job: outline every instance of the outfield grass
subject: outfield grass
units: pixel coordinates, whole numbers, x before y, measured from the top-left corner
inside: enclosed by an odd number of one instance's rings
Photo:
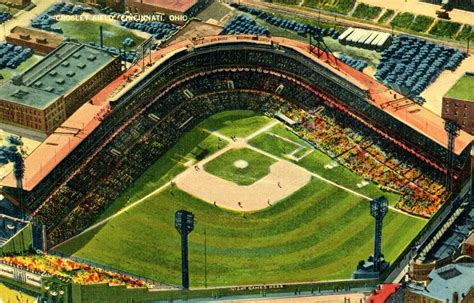
[[[116,26],[103,22],[87,21],[89,22],[73,21],[61,21],[58,23],[66,37],[72,38],[84,43],[93,42],[97,44],[99,43],[99,26],[103,26],[104,42],[104,46],[113,47],[120,49],[124,48],[122,41],[128,37],[135,41],[135,45],[138,46],[144,39],[133,34],[130,30]]]
[[[206,233],[208,286],[263,283],[293,282],[349,278],[359,260],[367,257],[372,251],[373,220],[370,216],[368,202],[318,180],[313,180],[305,187],[288,198],[266,210],[244,216],[238,213],[224,210],[198,200],[181,191],[173,190],[173,195],[166,191],[131,209],[126,213],[111,220],[100,229],[91,231],[76,239],[61,246],[58,250],[66,253],[73,254],[126,271],[165,282],[178,284],[180,280],[180,238],[174,227],[173,218],[176,210],[185,209],[194,213],[196,221],[195,229],[189,237],[191,287],[204,286],[204,242]],[[388,261],[393,261],[425,223],[421,220],[390,211],[384,221],[383,240],[383,251]]]
[[[263,116],[260,114],[252,111],[242,110],[236,111],[228,111],[216,114],[207,119],[201,126],[201,128],[205,128],[213,131],[218,130],[222,134],[229,137],[233,136],[238,137],[246,137],[267,124],[271,121],[268,117]]]
[[[98,227],[60,246],[57,250],[68,254],[72,254],[125,271],[164,282],[175,284],[180,284],[180,239],[173,222],[174,214],[179,208],[191,211],[195,216],[195,229],[189,236],[189,251],[191,287],[204,287],[204,251],[207,250],[207,285],[211,286],[312,281],[349,278],[360,260],[370,255],[373,247],[373,219],[369,214],[369,204],[367,200],[318,179],[314,179],[304,187],[292,195],[264,210],[245,214],[219,208],[199,200],[175,188],[169,188],[147,199]],[[244,124],[241,120],[250,120],[251,124],[257,119],[257,114],[243,111],[234,111],[218,114],[203,122],[182,138],[172,149],[141,176],[114,204],[107,212],[112,214],[132,200],[143,197],[183,170],[183,166],[177,162],[189,157],[203,148],[216,151],[222,142],[200,129],[220,125],[230,133],[238,132],[231,125],[238,128]],[[384,220],[383,237],[383,253],[389,262],[396,258],[424,225],[425,221],[390,210]],[[306,168],[324,172],[322,165],[330,158],[315,150],[307,159]],[[338,167],[328,172],[327,176],[344,183],[346,178],[351,184],[357,176],[348,174],[345,168]],[[306,143],[280,126],[270,131],[302,143]],[[225,117],[231,118],[227,123]]]
[[[385,194],[391,206],[395,205],[399,199],[399,194],[382,191],[375,184],[371,183],[359,189],[356,185],[364,180],[364,179],[345,167],[340,165],[332,169],[325,169],[325,165],[331,163],[333,159],[319,150],[314,150],[313,152],[297,162],[293,162],[325,178],[345,187],[372,198],[377,198]],[[272,128],[266,133],[262,133],[248,142],[254,146],[274,155],[284,158],[286,154],[294,150],[296,146],[277,137],[271,136],[268,133],[273,133],[293,141],[304,146],[309,146],[306,142],[280,124]]]
[[[262,178],[270,173],[270,166],[276,161],[264,155],[247,148],[240,149],[232,149],[212,160],[204,165],[204,169],[209,173],[240,185],[250,185]],[[248,162],[248,166],[244,168],[239,168],[234,165],[235,162],[241,160]]]

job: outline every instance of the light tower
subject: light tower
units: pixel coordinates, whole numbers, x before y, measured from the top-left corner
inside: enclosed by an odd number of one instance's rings
[[[381,246],[382,240],[382,225],[383,219],[386,214],[388,210],[388,202],[386,198],[382,196],[378,199],[372,200],[370,207],[370,213],[375,219],[374,245],[373,258],[373,267],[375,272],[380,272],[382,269],[383,261],[384,263]]]
[[[453,190],[454,168],[454,157],[455,139],[459,136],[460,132],[460,126],[454,121],[446,118],[444,129],[446,130],[448,137],[448,148],[447,167],[447,171],[445,183],[447,190],[451,192]]]
[[[375,219],[374,241],[374,245],[373,254],[368,260],[361,260],[358,265],[356,270],[353,274],[353,278],[356,279],[377,278],[381,272],[388,267],[388,263],[384,260],[381,247],[382,241],[382,226],[383,220],[388,210],[388,200],[383,196],[370,202],[370,213]]]
[[[182,265],[182,285],[183,289],[189,289],[189,277],[188,254],[188,235],[194,228],[194,215],[190,212],[183,210],[178,210],[175,214],[175,227],[181,236],[181,243]]]

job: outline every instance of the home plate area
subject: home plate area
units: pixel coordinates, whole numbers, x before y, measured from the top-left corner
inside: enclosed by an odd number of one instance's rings
[[[249,149],[229,149],[213,159],[207,159],[189,168],[175,178],[175,183],[177,187],[193,196],[216,206],[238,211],[257,211],[268,207],[289,196],[307,184],[311,179],[311,174],[304,169],[286,160],[274,160],[262,154],[258,156],[269,159],[265,166],[261,164],[266,160],[261,158],[251,159],[253,158],[232,160],[233,153]],[[218,162],[229,160],[232,162]],[[251,152],[258,153],[256,150]]]

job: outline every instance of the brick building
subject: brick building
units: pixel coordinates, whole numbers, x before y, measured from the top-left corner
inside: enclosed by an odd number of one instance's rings
[[[448,92],[443,98],[442,111],[442,117],[446,119],[450,119],[458,123],[461,127],[464,130],[474,136],[474,74],[466,73]]]
[[[10,34],[6,38],[6,42],[14,44],[33,49],[34,52],[38,54],[45,55],[51,52],[59,46],[66,39],[61,35],[32,28],[16,26],[10,31]]]
[[[121,63],[119,58],[115,57],[104,51],[90,46],[74,42],[65,42],[43,59],[21,74],[15,77],[0,87],[0,123],[17,126],[38,132],[48,134],[52,133],[61,123],[109,82],[117,77],[121,71]]]
[[[424,284],[420,283],[410,283],[404,290],[404,298],[403,302],[410,303],[443,303],[447,302],[458,303],[469,303],[474,302],[474,264],[470,263],[460,263],[456,264],[450,264],[440,268],[434,269],[429,275],[428,282]]]

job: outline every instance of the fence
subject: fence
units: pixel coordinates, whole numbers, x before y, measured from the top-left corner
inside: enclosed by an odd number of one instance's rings
[[[48,254],[56,256],[63,258],[67,258],[75,262],[82,263],[94,267],[99,268],[103,270],[112,272],[123,275],[129,278],[142,281],[151,286],[152,289],[176,289],[178,287],[164,283],[147,278],[139,276],[129,273],[121,271],[115,268],[110,267],[84,258],[76,256],[72,256],[56,251],[49,251]]]
[[[399,256],[381,276],[380,281],[386,283],[392,283],[396,277],[395,275],[399,275],[409,263],[411,259],[419,253],[419,249],[429,243],[431,237],[445,222],[452,210],[456,209],[456,206],[458,206],[467,199],[470,199],[470,191],[463,194],[460,194],[454,198],[448,201],[436,212],[418,235],[410,242]]]
[[[4,244],[0,248],[0,256],[9,255],[14,255],[23,254],[30,250],[32,246],[33,241],[31,224],[27,224],[24,228],[19,231]]]

